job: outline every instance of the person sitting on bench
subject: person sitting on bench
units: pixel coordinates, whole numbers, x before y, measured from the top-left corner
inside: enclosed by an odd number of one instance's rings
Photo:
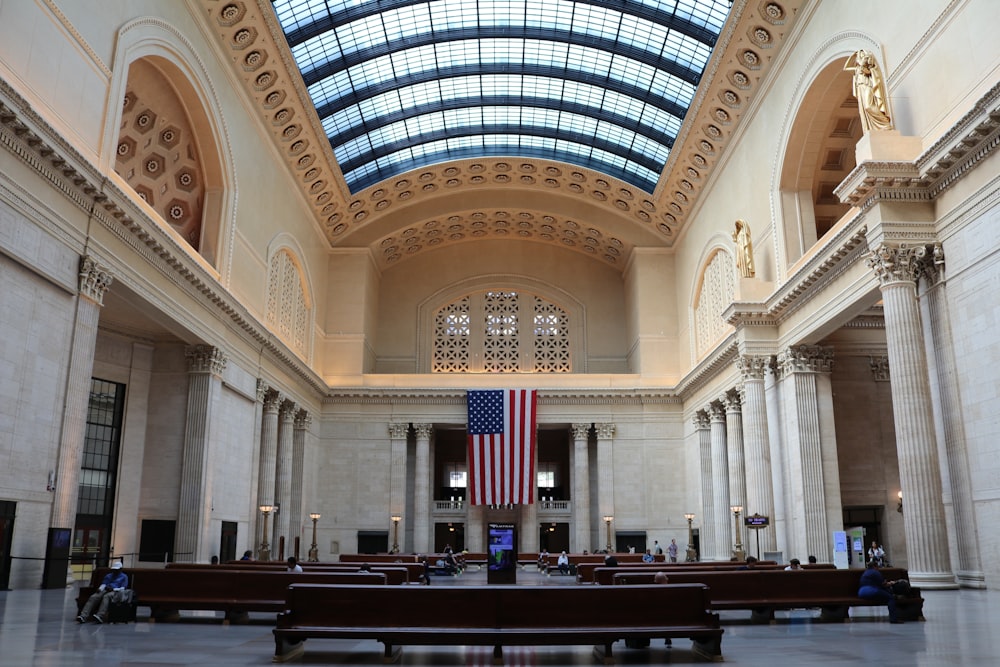
[[[95,606],[100,605],[97,613],[93,615],[93,620],[99,623],[107,622],[107,614],[114,592],[123,590],[128,587],[128,577],[122,570],[122,564],[119,560],[111,564],[111,571],[103,579],[101,584],[95,592],[89,597],[77,619],[78,623],[85,623],[90,618]]]
[[[557,560],[557,566],[561,574],[570,574],[570,564],[568,556],[566,551],[562,551]]]

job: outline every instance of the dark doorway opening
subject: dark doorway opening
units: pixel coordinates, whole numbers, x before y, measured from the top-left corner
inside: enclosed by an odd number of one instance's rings
[[[363,554],[367,554],[388,553],[388,531],[358,531],[357,537],[358,541],[358,553]]]
[[[220,545],[219,554],[220,562],[225,562],[236,559],[236,545],[238,526],[237,522],[222,521],[221,526]]]

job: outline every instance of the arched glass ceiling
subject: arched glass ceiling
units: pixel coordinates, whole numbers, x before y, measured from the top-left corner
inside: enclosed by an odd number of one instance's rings
[[[274,0],[273,6],[352,193],[410,169],[452,159],[483,156],[522,156],[559,160],[598,170],[652,193],[726,17],[730,0],[617,1],[497,0]]]

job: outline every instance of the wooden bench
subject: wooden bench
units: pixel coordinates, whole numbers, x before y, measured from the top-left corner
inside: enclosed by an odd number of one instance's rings
[[[693,650],[700,656],[721,661],[721,639],[723,632],[717,615],[710,612],[709,588],[699,584],[591,587],[487,586],[435,587],[383,587],[295,584],[289,586],[285,613],[279,614],[275,635],[275,662],[287,661],[301,654],[305,638],[374,639],[384,644],[384,657],[389,661],[397,658],[402,645],[493,645],[495,659],[502,659],[502,646],[596,644],[606,660],[611,660],[612,644],[618,640],[691,637]]]
[[[617,567],[616,571],[639,568],[651,568],[657,571],[673,572],[713,570],[723,570],[728,571],[742,569],[746,567],[744,563],[724,561],[726,562],[705,562],[693,564],[629,562],[620,563],[616,566],[611,566],[612,570]],[[582,583],[595,583],[598,570],[609,569],[602,561],[598,563],[583,563],[577,566],[577,582]],[[758,564],[759,568],[783,569],[784,566],[780,566],[772,560]],[[609,575],[604,575],[608,578],[601,582],[608,586],[612,583]]]
[[[794,571],[771,570],[667,572],[669,583],[702,583],[710,586],[713,610],[751,610],[751,620],[755,622],[772,622],[775,609],[821,608],[820,619],[826,621],[843,621],[849,619],[849,607],[872,606],[885,606],[885,603],[859,598],[857,594],[862,570],[826,569]],[[897,610],[900,620],[923,620],[923,601],[918,588],[912,588],[910,594],[896,599]],[[655,572],[638,571],[614,572],[614,585],[646,584],[652,582]],[[907,570],[899,568],[883,568],[882,573],[887,580],[908,579]]]
[[[384,585],[388,582],[386,573],[335,572],[297,573],[282,571],[231,569],[208,565],[201,569],[174,568],[168,569],[125,568],[131,587],[135,592],[139,605],[149,607],[151,618],[159,620],[176,619],[179,610],[206,610],[223,611],[227,622],[246,622],[249,611],[280,612],[285,608],[286,593],[289,584],[301,582],[331,584]],[[107,572],[109,568],[99,568],[92,573],[91,587],[81,587],[77,599],[79,611]],[[405,572],[399,569],[398,577],[405,578]]]

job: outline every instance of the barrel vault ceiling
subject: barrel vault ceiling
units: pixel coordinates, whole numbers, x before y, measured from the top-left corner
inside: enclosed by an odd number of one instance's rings
[[[706,183],[774,60],[805,0],[727,0],[539,2],[482,0],[353,0],[201,0],[220,45],[266,124],[331,248],[369,247],[379,267],[386,268],[431,249],[483,239],[510,239],[557,245],[621,269],[635,247],[671,248],[681,235]]]

